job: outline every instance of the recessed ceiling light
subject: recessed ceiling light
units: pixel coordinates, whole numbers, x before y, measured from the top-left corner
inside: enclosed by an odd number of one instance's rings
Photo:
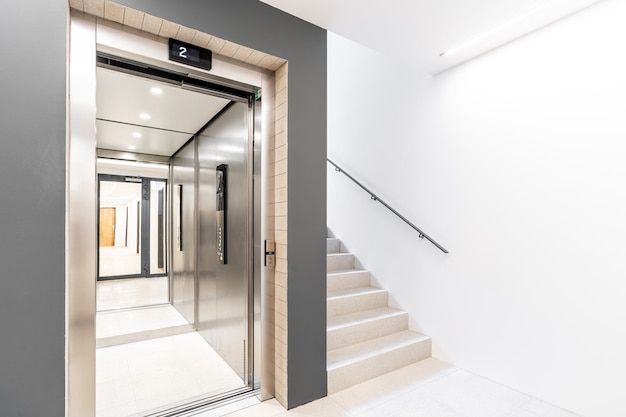
[[[134,145],[128,145],[128,149],[133,150],[137,149],[136,148],[136,146]]]
[[[163,94],[163,90],[161,88],[157,87],[152,87],[150,90],[152,94],[156,95],[160,95]]]
[[[142,113],[139,115],[141,119],[146,120],[150,120],[151,118],[151,116],[147,113]]]
[[[133,132],[132,136],[135,138],[141,138],[142,136],[140,132]]]

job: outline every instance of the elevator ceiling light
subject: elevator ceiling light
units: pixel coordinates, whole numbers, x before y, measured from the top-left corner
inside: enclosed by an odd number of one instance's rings
[[[503,29],[530,17],[536,14],[557,2],[561,0],[549,0],[501,24],[496,26],[489,30],[479,35],[448,50],[441,53],[440,56],[448,56],[458,52],[487,38],[495,34]]]
[[[141,138],[142,136],[140,132],[133,132],[132,136],[135,138]]]
[[[150,90],[152,94],[157,95],[161,95],[163,94],[163,90],[161,88],[157,87],[152,87]]]
[[[142,113],[139,115],[142,120],[150,120],[151,118],[151,116],[147,113]]]
[[[136,146],[134,145],[128,145],[128,149],[133,150],[137,149],[136,148]]]

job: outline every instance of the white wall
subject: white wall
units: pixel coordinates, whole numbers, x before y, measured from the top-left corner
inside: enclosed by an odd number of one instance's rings
[[[433,78],[415,73],[343,38],[329,33],[328,114],[328,154],[451,251],[449,255],[442,254],[329,168],[328,223],[331,228],[394,295],[394,301],[410,312],[415,328],[433,337],[434,356],[587,417],[624,417],[626,409],[623,399],[626,364],[626,103],[625,0],[608,0]]]

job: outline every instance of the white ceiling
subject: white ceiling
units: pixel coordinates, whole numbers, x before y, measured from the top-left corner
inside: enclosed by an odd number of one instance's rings
[[[436,74],[590,5],[601,0],[388,0],[384,1],[366,0],[261,0],[261,1],[358,43],[397,59],[415,68],[432,74]],[[521,15],[525,17],[517,19],[505,28],[497,30],[465,50],[448,56],[439,56],[444,52]],[[525,13],[537,7],[536,13]]]
[[[98,68],[96,93],[97,143],[98,148],[166,156],[170,156],[183,145],[222,109],[228,104],[229,100],[184,89],[178,86],[103,68]],[[157,95],[150,91],[155,86],[163,92]],[[144,112],[151,117],[147,120],[139,117]]]

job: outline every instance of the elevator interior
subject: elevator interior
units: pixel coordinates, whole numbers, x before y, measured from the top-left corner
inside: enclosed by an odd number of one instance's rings
[[[254,248],[260,247],[259,194],[254,188],[254,176],[259,174],[259,142],[255,145],[254,137],[260,127],[255,115],[260,106],[252,87],[225,85],[218,82],[189,82],[176,73],[101,54],[97,71],[97,135],[99,187],[99,256],[97,294],[96,334],[105,335],[96,341],[97,415],[165,415],[224,396],[253,390],[258,387],[258,348],[255,344],[255,325],[258,321],[259,259],[255,261]],[[163,357],[175,350],[195,359]],[[116,334],[101,331],[107,326],[127,327]],[[144,377],[155,386],[146,390]],[[156,385],[159,373],[166,377]],[[144,319],[154,312],[157,319]]]

